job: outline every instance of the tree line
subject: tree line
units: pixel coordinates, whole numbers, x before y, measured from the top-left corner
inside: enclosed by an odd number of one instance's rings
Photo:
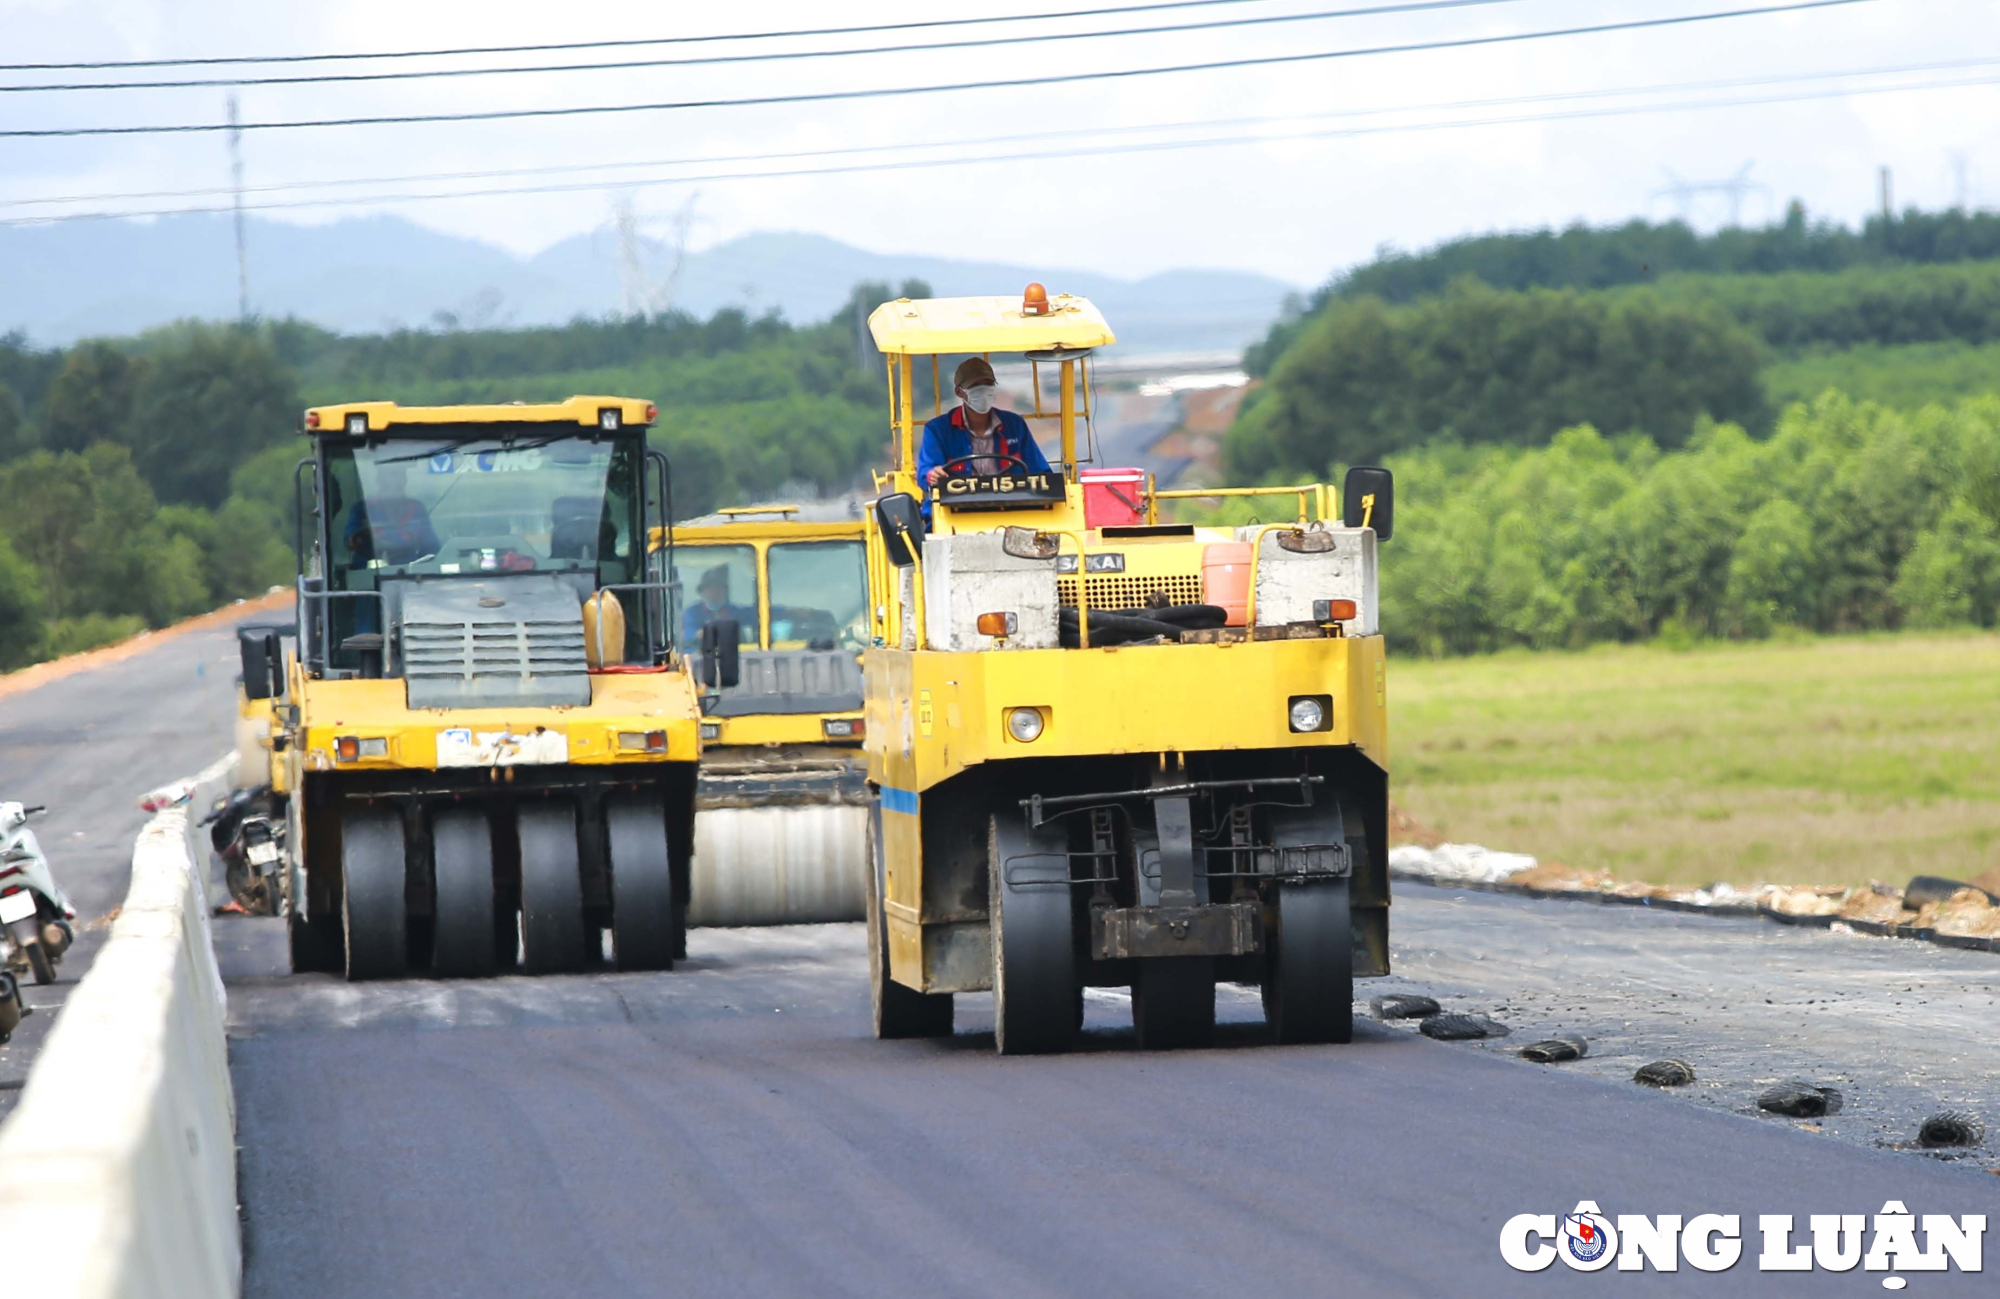
[[[859,285],[847,309],[828,322],[801,326],[728,308],[703,321],[679,313],[517,330],[405,330],[383,335],[343,336],[294,319],[227,326],[186,322],[129,339],[89,340],[67,348],[36,348],[19,336],[0,338],[0,598],[0,670],[115,640],[293,578],[293,465],[309,450],[298,429],[305,405],[384,398],[406,404],[553,400],[587,391],[654,399],[662,410],[652,438],[673,460],[676,513],[684,518],[793,483],[805,490],[842,490],[879,457],[887,438],[881,362],[859,327],[871,307],[895,295],[928,296],[924,285]]]
[[[1683,222],[1652,223],[1636,219],[1610,228],[1575,224],[1565,229],[1492,234],[1453,239],[1417,254],[1385,249],[1378,257],[1335,278],[1320,291],[1321,298],[1371,296],[1402,303],[1442,291],[1452,281],[1469,275],[1497,288],[1522,289],[1536,287],[1594,289],[1648,282],[1676,274],[1769,274],[1800,271],[1831,272],[1861,266],[1952,263],[2000,258],[2000,214],[1959,209],[1928,213],[1913,209],[1893,218],[1871,217],[1858,229],[1810,216],[1796,201],[1777,224],[1699,234]]]
[[[1237,480],[1321,475],[1332,462],[1371,461],[1439,439],[1468,443],[1525,445],[1543,442],[1557,429],[1582,422],[1616,433],[1647,430],[1668,446],[1680,444],[1702,414],[1760,428],[1767,420],[1759,374],[1763,352],[1757,336],[1711,305],[1670,301],[1635,293],[1612,295],[1541,289],[1510,293],[1463,280],[1440,296],[1397,307],[1373,298],[1332,300],[1307,322],[1263,383],[1248,396],[1225,442],[1227,464]]]
[[[1384,627],[1393,645],[1435,655],[1511,647],[1572,648],[1596,642],[1703,636],[1757,638],[1790,626],[1826,633],[1897,628],[1994,627],[2000,619],[2000,397],[1978,397],[1909,414],[1831,394],[1784,410],[1771,437],[1759,440],[1737,424],[1704,422],[1683,449],[1667,451],[1643,436],[1608,437],[1585,425],[1564,430],[1543,448],[1438,445],[1389,457],[1399,486],[1397,537],[1383,549]]]
[[[2000,390],[2000,376],[1980,380],[1993,358],[1977,350],[2000,344],[2000,260],[1944,264],[1858,265],[1844,270],[1738,274],[1676,274],[1652,282],[1611,288],[1500,288],[1467,276],[1412,301],[1329,292],[1314,313],[1279,324],[1255,350],[1250,368],[1265,380],[1246,402],[1228,442],[1228,463],[1239,475],[1318,474],[1330,462],[1378,457],[1437,438],[1522,444],[1543,441],[1559,428],[1584,422],[1609,432],[1642,431],[1669,447],[1683,441],[1698,413],[1766,432],[1777,405],[1766,396],[1766,370],[1857,351],[1876,391],[1895,391],[1885,372],[1908,359],[1965,391]],[[1954,379],[1938,347],[1969,348]],[[1951,216],[1982,231],[2000,218]]]

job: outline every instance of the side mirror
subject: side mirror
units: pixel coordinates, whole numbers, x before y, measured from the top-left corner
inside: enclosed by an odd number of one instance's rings
[[[908,493],[894,493],[881,497],[875,504],[876,517],[882,532],[886,551],[890,562],[899,569],[914,566],[923,533],[921,510],[918,501]]]
[[[277,681],[281,663],[281,641],[275,633],[258,633],[240,632],[238,636],[242,678],[246,698],[253,700],[267,700],[278,693]]]
[[[1343,488],[1342,522],[1349,527],[1373,527],[1379,541],[1388,541],[1393,533],[1394,494],[1393,475],[1387,469],[1371,466],[1353,466],[1346,473]]]
[[[700,663],[699,672],[701,684],[710,690],[735,688],[740,682],[740,628],[737,620],[722,618],[713,620],[701,628],[699,641]]]

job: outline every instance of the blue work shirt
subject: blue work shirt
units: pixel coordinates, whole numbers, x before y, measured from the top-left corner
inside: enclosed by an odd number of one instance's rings
[[[739,625],[739,641],[755,644],[759,618],[756,608],[726,603],[719,608],[711,608],[704,602],[698,602],[683,610],[683,636],[687,648],[698,647],[701,629],[711,622],[723,619],[734,619]]]
[[[930,470],[973,456],[972,437],[964,422],[964,409],[961,405],[930,420],[925,427],[918,455],[917,478],[923,489],[923,511],[927,519],[930,512]],[[991,412],[997,422],[997,436],[993,456],[1016,458],[1026,465],[1026,472],[1049,473],[1052,468],[1039,449],[1025,419],[1017,413],[997,408]]]

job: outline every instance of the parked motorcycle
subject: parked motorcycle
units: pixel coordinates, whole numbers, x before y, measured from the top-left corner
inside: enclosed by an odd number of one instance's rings
[[[225,885],[238,906],[252,915],[278,915],[282,896],[283,856],[286,824],[268,785],[234,790],[220,799],[203,822],[209,825],[212,846],[223,864]]]
[[[47,860],[34,834],[25,827],[29,817],[47,809],[14,802],[0,802],[0,969],[31,972],[37,984],[54,983],[56,967],[74,938],[75,906],[55,883]]]

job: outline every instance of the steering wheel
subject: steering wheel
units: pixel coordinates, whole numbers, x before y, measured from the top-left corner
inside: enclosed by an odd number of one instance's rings
[[[946,462],[941,466],[947,476],[964,476],[972,473],[972,465],[977,460],[989,460],[1001,462],[1000,473],[1015,472],[1026,473],[1031,472],[1025,461],[1017,456],[997,452],[991,455],[963,456]]]

